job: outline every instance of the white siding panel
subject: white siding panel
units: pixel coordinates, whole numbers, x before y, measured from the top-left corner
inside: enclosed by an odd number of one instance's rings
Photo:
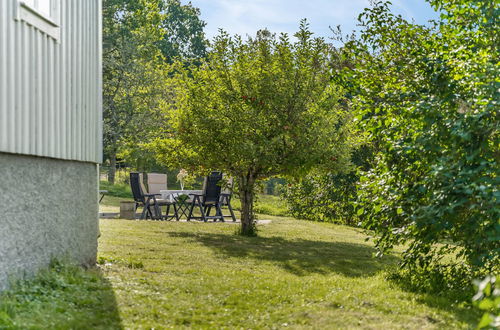
[[[102,160],[102,121],[101,70],[101,0],[61,0],[60,38],[57,40],[23,21],[16,20],[17,0],[0,0],[0,152],[4,152],[98,163]]]

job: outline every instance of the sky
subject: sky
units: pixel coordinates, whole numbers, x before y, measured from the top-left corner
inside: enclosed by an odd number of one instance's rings
[[[201,17],[207,24],[204,31],[210,40],[218,33],[218,29],[222,28],[231,34],[254,35],[257,30],[266,28],[275,33],[285,32],[292,36],[297,30],[301,19],[307,18],[312,32],[317,36],[329,38],[332,34],[329,28],[341,25],[344,34],[356,29],[357,17],[369,4],[369,0],[190,0],[194,7],[198,7],[201,11]],[[437,18],[437,15],[425,0],[392,0],[393,6],[393,12],[397,13],[408,19],[414,19],[417,23],[424,24],[430,19]]]

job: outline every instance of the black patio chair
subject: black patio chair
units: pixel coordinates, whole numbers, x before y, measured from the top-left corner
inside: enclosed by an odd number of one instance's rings
[[[221,199],[221,189],[222,172],[212,172],[209,176],[205,177],[202,193],[200,194],[190,194],[192,200],[187,220],[196,219],[202,219],[205,223],[210,219],[224,221],[224,216],[222,215],[220,199]],[[201,216],[199,217],[194,217],[193,212],[196,205],[199,209]],[[216,211],[214,216],[210,216],[210,211],[214,206]]]
[[[168,200],[157,198],[157,196],[162,196],[159,194],[150,194],[146,193],[142,180],[142,174],[135,172],[130,172],[130,180],[131,188],[133,196],[135,203],[135,211],[139,206],[143,206],[143,211],[141,215],[140,219],[146,219],[150,218],[156,220],[170,219],[175,217],[178,221],[178,215],[177,210],[176,203]],[[166,213],[165,217],[162,216],[161,207],[166,205]],[[174,210],[174,215],[170,216],[169,212],[172,205]]]

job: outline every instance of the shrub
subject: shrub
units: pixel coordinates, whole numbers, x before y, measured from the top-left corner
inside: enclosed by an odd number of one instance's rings
[[[362,30],[359,40],[349,42],[345,47],[352,52],[353,70],[346,70],[346,83],[353,95],[352,106],[361,125],[378,151],[374,167],[362,173],[359,195],[360,208],[356,211],[362,217],[364,227],[373,234],[377,248],[383,253],[396,245],[405,244],[403,263],[409,269],[426,269],[441,264],[444,256],[452,256],[446,267],[453,268],[465,263],[473,268],[473,272],[494,273],[500,265],[500,208],[498,188],[500,184],[500,173],[498,163],[499,138],[498,85],[498,12],[493,1],[437,0],[429,2],[442,12],[439,24],[431,28],[414,24],[390,13],[387,3],[380,2],[360,15]]]
[[[365,145],[358,148],[352,155],[352,161],[356,168],[345,174],[331,173],[327,174],[315,173],[310,173],[303,178],[287,185],[282,187],[282,196],[288,206],[290,213],[296,217],[309,220],[331,222],[354,226],[358,224],[358,218],[355,212],[355,203],[357,199],[357,186],[359,178],[357,170],[367,170],[370,166],[369,160],[373,157],[373,147]]]
[[[356,189],[357,175],[353,173],[347,174],[310,174],[301,180],[288,184],[283,190],[283,197],[286,202],[290,212],[294,217],[310,220],[340,223],[350,225],[355,225],[356,221],[353,202],[356,200]]]
[[[497,280],[500,278],[499,276],[488,276],[481,280],[475,281],[477,292],[473,299],[475,306],[484,312],[483,316],[478,324],[478,328],[481,329],[487,328],[496,329],[500,328],[500,288],[498,288]]]

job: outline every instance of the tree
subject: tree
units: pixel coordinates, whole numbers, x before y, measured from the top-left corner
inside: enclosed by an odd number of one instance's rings
[[[192,4],[182,5],[180,0],[167,0],[162,4],[161,9],[164,16],[162,22],[163,38],[157,43],[167,62],[172,63],[178,58],[183,62],[188,63],[190,62],[197,63],[206,56],[208,43],[203,30],[207,24],[199,18],[200,14],[200,10],[192,6]]]
[[[383,253],[397,244],[406,244],[403,266],[427,270],[435,268],[451,270],[461,267],[472,268],[472,272],[496,272],[500,263],[500,210],[498,189],[500,176],[498,162],[499,157],[498,66],[498,21],[495,1],[434,0],[430,3],[442,13],[440,21],[433,27],[426,27],[407,22],[402,17],[391,14],[388,3],[378,2],[359,16],[363,30],[359,39],[346,44],[346,48],[351,50],[354,70],[345,70],[346,84],[353,95],[352,105],[364,130],[370,134],[370,140],[379,152],[372,169],[362,173],[358,214],[364,218],[363,223],[366,228],[375,232],[377,248]]]
[[[199,68],[194,68],[180,77],[177,108],[170,117],[172,128],[171,135],[158,140],[157,145],[162,161],[189,169],[208,170],[216,169],[224,171],[237,179],[241,204],[241,233],[247,235],[255,234],[253,206],[256,181],[276,175],[295,176],[302,175],[313,167],[343,170],[348,167],[352,141],[351,134],[350,116],[339,100],[340,91],[337,86],[330,84],[331,72],[328,66],[331,49],[321,38],[313,38],[304,20],[296,36],[298,41],[291,43],[286,33],[277,38],[266,30],[258,32],[256,38],[244,41],[238,36],[232,38],[223,32],[215,39],[213,50]]]
[[[132,137],[136,138],[141,135],[146,127],[152,127],[148,125],[142,125],[138,128],[138,122],[144,124],[146,119],[152,125],[162,118],[159,111],[155,111],[164,101],[163,99],[168,91],[165,87],[165,63],[156,44],[161,39],[163,32],[161,28],[162,18],[159,6],[163,0],[104,0],[103,5],[103,116],[104,150],[110,161],[109,181],[113,183],[115,170],[116,156],[124,142]]]

